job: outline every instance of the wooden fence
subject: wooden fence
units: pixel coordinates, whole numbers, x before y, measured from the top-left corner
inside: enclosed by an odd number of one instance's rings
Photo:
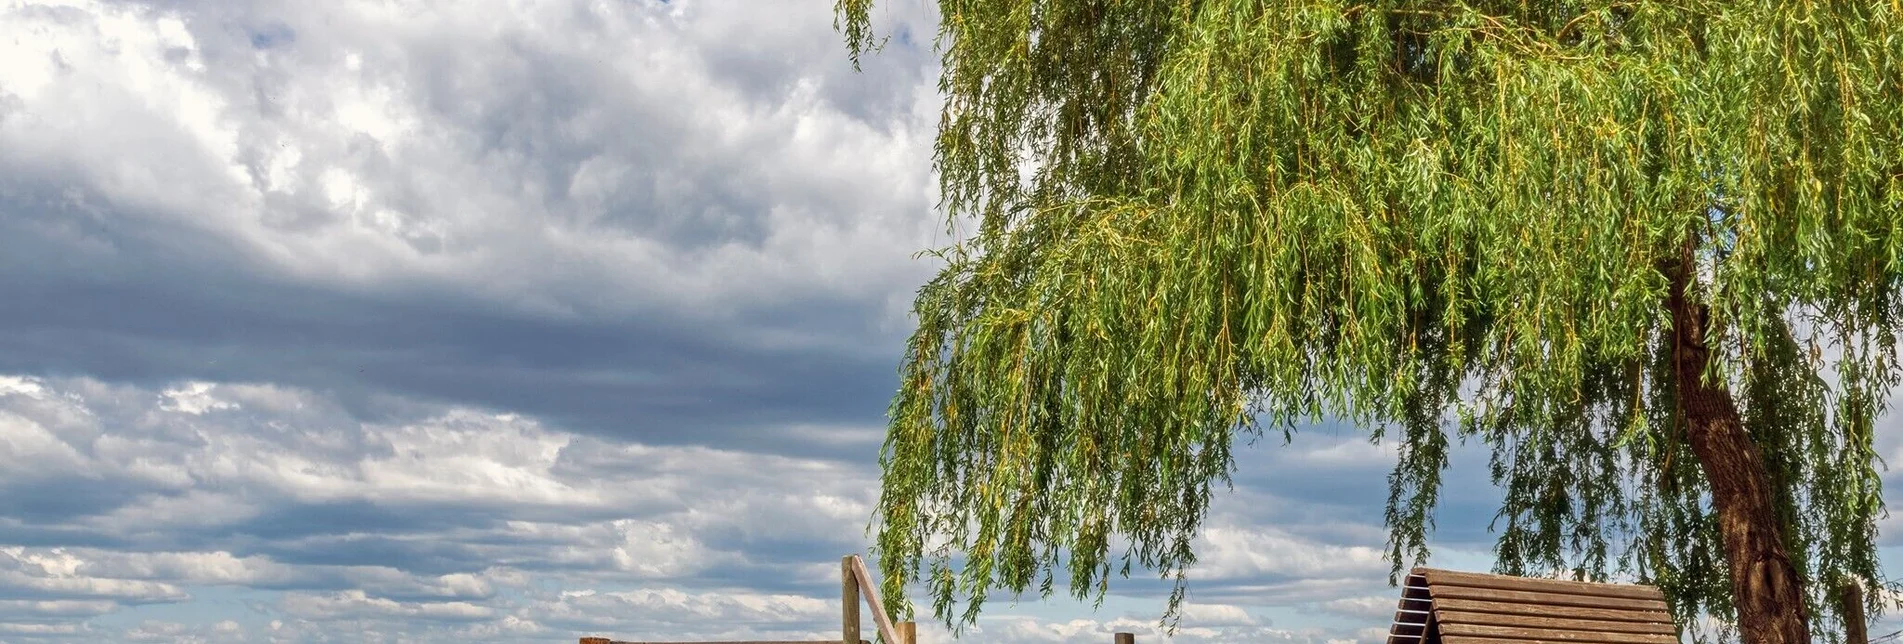
[[[705,641],[687,642],[637,641],[614,640],[602,637],[582,637],[579,644],[872,644],[861,637],[861,601],[869,609],[879,636],[888,644],[917,644],[916,626],[914,622],[891,622],[884,608],[882,600],[861,557],[855,554],[845,556],[841,561],[842,603],[841,638],[824,640],[726,641],[716,642]],[[1130,633],[1115,633],[1114,644],[1134,644],[1134,635]]]

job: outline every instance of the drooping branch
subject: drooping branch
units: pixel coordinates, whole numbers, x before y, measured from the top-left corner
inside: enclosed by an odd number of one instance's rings
[[[1883,3],[1687,2],[1153,2],[949,0],[941,3],[944,113],[936,157],[948,217],[980,223],[914,303],[918,321],[891,411],[879,521],[880,564],[890,585],[927,584],[941,619],[971,620],[991,589],[1102,595],[1109,577],[1131,565],[1174,576],[1193,562],[1192,541],[1240,434],[1286,430],[1326,415],[1368,427],[1401,445],[1388,513],[1394,562],[1425,556],[1449,435],[1479,438],[1493,449],[1494,480],[1507,492],[1498,522],[1502,568],[1600,578],[1617,566],[1663,584],[1679,611],[1735,615],[1715,488],[1686,408],[1721,391],[1750,442],[1763,447],[1768,511],[1815,614],[1835,614],[1813,580],[1830,573],[1878,583],[1871,535],[1881,507],[1870,435],[1897,375],[1896,336],[1903,309],[1903,143],[1903,19]],[[1667,275],[1692,237],[1689,299],[1700,313],[1709,391],[1683,386]],[[864,1],[841,3],[843,29],[856,52],[871,43]],[[1830,356],[1800,348],[1818,338],[1835,347]]]

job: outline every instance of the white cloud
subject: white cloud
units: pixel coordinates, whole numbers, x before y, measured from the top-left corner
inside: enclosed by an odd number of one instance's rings
[[[1378,549],[1365,546],[1347,546],[1311,541],[1274,527],[1218,524],[1206,527],[1199,538],[1198,562],[1189,574],[1198,579],[1227,579],[1266,576],[1289,577],[1305,579],[1320,577],[1360,577],[1385,576],[1388,566]]]
[[[126,603],[180,602],[191,597],[175,584],[88,575],[81,570],[83,560],[61,549],[31,551],[20,547],[0,547],[0,589],[6,589],[9,595],[53,599],[110,600]],[[54,603],[23,604],[22,608],[61,611],[71,608],[72,604]]]
[[[909,255],[931,241],[930,130],[937,100],[925,87],[901,93],[894,112],[865,113],[838,93],[886,96],[856,87],[900,77],[917,84],[930,58],[892,54],[874,73],[852,74],[825,6],[790,5],[740,10],[708,4],[486,1],[429,5],[370,1],[167,6],[76,0],[53,6],[15,3],[1,12],[0,83],[12,108],[0,115],[0,169],[81,190],[109,220],[133,218],[200,237],[284,278],[367,291],[447,290],[547,315],[599,315],[665,306],[712,318],[820,292],[877,302],[921,279],[926,266]],[[911,17],[920,9],[892,3]]]
[[[1355,597],[1344,597],[1323,602],[1318,606],[1321,610],[1353,618],[1384,621],[1392,620],[1399,605],[1399,590],[1383,595],[1374,595]]]
[[[1257,624],[1257,620],[1243,607],[1227,604],[1186,603],[1182,608],[1181,621],[1183,625],[1200,628],[1224,626],[1252,626]]]
[[[1074,644],[1098,644],[1111,641],[1115,633],[1123,632],[1135,635],[1138,642],[1216,643],[1221,642],[1262,642],[1316,644],[1327,642],[1354,642],[1341,632],[1325,629],[1290,629],[1252,623],[1192,626],[1187,621],[1172,633],[1159,629],[1155,622],[1128,618],[1052,620],[1020,617],[986,619],[965,639],[978,641],[1043,642]],[[921,631],[921,641],[942,642],[951,640],[936,632],[931,638]]]
[[[712,592],[690,593],[672,589],[644,590],[620,592],[575,591],[562,593],[538,608],[545,620],[605,627],[624,624],[719,624],[818,621],[838,614],[838,602],[797,595],[778,595],[738,592]]]
[[[118,604],[112,601],[94,600],[0,600],[0,613],[16,615],[30,614],[42,617],[72,619],[81,619],[106,614],[119,608]]]
[[[153,620],[146,620],[127,630],[123,636],[123,640],[137,642],[167,642],[179,644],[204,644],[229,642],[234,643],[252,641],[247,638],[248,632],[243,626],[232,620],[222,620],[203,626]]]
[[[379,617],[422,618],[434,620],[469,621],[491,618],[496,614],[493,608],[466,602],[402,602],[367,595],[364,591],[354,589],[336,593],[317,595],[305,593],[287,593],[277,606],[286,614],[297,618],[324,620],[345,617]]]
[[[0,621],[0,633],[15,635],[32,636],[46,636],[75,635],[84,632],[80,625],[71,623],[63,624],[26,623],[5,622]]]
[[[324,396],[292,387],[201,382],[149,390],[80,379],[6,378],[0,405],[0,441],[27,461],[59,455],[58,468],[0,470],[0,489],[50,476],[111,491],[110,501],[93,512],[67,511],[12,517],[15,527],[75,529],[142,547],[0,547],[0,586],[29,599],[5,605],[14,612],[47,620],[109,614],[128,604],[190,601],[189,587],[287,588],[272,610],[296,624],[370,619],[462,624],[462,633],[505,640],[540,629],[546,619],[571,619],[613,606],[698,618],[743,616],[760,624],[811,622],[837,602],[795,595],[676,590],[709,567],[779,571],[795,584],[823,583],[836,566],[759,559],[747,543],[807,539],[828,557],[864,548],[855,535],[838,530],[841,521],[862,522],[870,510],[871,479],[864,466],[689,446],[612,444],[555,430],[521,415],[422,405],[412,421],[376,423],[357,420]],[[387,526],[373,522],[281,524],[338,504],[387,509],[388,515],[439,517],[415,525]],[[500,590],[525,590],[558,578],[610,589],[520,605]],[[435,565],[466,566],[467,571],[433,574],[409,568],[440,551],[454,558]],[[222,544],[212,549],[152,550],[164,543]],[[163,638],[163,627],[146,625],[142,636]],[[190,636],[218,642],[219,634],[198,630]],[[276,530],[268,543],[244,535]],[[359,553],[365,547],[390,550],[389,555]],[[648,581],[660,586],[613,591]],[[192,404],[175,404],[188,391]]]

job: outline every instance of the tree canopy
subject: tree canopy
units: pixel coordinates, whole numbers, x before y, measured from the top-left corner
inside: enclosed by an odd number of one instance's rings
[[[1112,575],[1138,565],[1176,580],[1175,608],[1212,490],[1226,483],[1238,438],[1338,417],[1400,446],[1386,515],[1395,570],[1425,557],[1450,444],[1484,440],[1505,501],[1496,520],[1498,570],[1599,579],[1624,570],[1663,587],[1679,615],[1732,615],[1732,592],[1707,478],[1683,437],[1684,407],[1672,374],[1673,277],[1704,311],[1709,384],[1732,394],[1769,471],[1777,521],[1817,617],[1834,615],[1827,582],[1849,579],[1883,587],[1873,541],[1882,506],[1874,432],[1898,375],[1898,331],[1903,325],[1903,3],[1876,2],[1709,1],[1476,2],[1279,0],[940,0],[943,112],[935,151],[945,214],[962,239],[936,252],[945,266],[916,296],[917,322],[891,408],[875,530],[887,597],[916,582],[929,588],[938,618],[968,623],[992,590],[1102,596]],[[841,23],[855,57],[875,47],[870,0],[841,0]]]

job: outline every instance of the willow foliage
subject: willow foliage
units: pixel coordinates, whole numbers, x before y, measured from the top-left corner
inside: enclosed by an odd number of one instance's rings
[[[1691,243],[1698,268],[1693,297],[1710,308],[1711,377],[1731,390],[1770,466],[1786,542],[1825,622],[1834,611],[1822,581],[1853,579],[1882,586],[1872,540],[1882,509],[1872,431],[1898,378],[1897,338],[1903,307],[1903,7],[1895,0],[1864,2],[1333,2],[1322,0],[940,0],[943,110],[936,160],[950,222],[976,221],[915,300],[917,323],[891,409],[876,539],[888,597],[924,583],[940,619],[968,623],[992,589],[1102,596],[1111,575],[1141,565],[1181,583],[1213,486],[1226,483],[1237,438],[1330,416],[1351,420],[1401,447],[1387,515],[1393,565],[1424,558],[1450,442],[1485,440],[1506,499],[1495,522],[1500,570],[1597,579],[1624,569],[1663,586],[1679,614],[1728,616],[1730,587],[1703,474],[1679,434],[1664,273]],[[868,0],[842,0],[839,11],[855,55],[873,45]]]

